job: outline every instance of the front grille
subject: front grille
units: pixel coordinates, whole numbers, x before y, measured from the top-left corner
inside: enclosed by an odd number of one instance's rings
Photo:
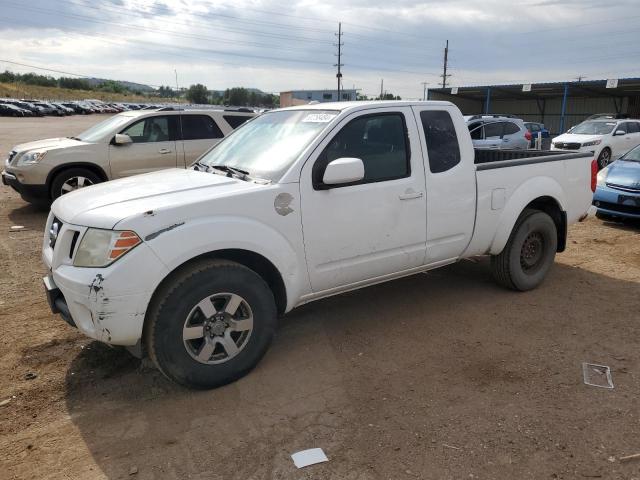
[[[54,249],[58,237],[64,223],[55,217],[54,217],[53,221],[49,230],[48,236],[49,240],[49,246]]]
[[[635,186],[626,186],[610,183],[606,183],[607,186],[611,188],[623,191],[634,193],[640,193],[640,184],[636,184]]]
[[[561,149],[572,150],[576,150],[580,149],[581,145],[580,143],[555,142],[554,145],[556,148]]]
[[[640,206],[626,205],[614,203],[599,201],[594,201],[593,203],[596,207],[611,211],[636,215],[640,215]]]

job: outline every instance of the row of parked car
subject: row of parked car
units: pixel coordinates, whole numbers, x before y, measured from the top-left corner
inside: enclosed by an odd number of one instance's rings
[[[141,110],[145,109],[150,110],[160,108],[160,105],[141,104],[131,103],[106,103],[99,100],[67,101],[45,101],[29,99],[6,99],[0,99],[0,116],[16,117],[51,116],[62,116],[78,114],[109,113],[118,113],[126,111]]]

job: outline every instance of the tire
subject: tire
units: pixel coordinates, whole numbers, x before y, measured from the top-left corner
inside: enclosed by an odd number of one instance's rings
[[[102,179],[96,174],[90,170],[83,168],[69,168],[58,173],[54,178],[51,184],[51,190],[50,194],[53,201],[65,193],[74,190],[98,183],[102,182]]]
[[[520,215],[506,245],[501,253],[491,257],[491,264],[493,276],[497,283],[507,288],[519,291],[526,291],[537,287],[544,279],[554,261],[557,248],[557,230],[555,224],[549,215],[537,210],[527,209]]]
[[[266,352],[272,340],[277,327],[277,310],[273,294],[266,282],[255,272],[240,264],[224,260],[203,260],[187,267],[158,292],[151,304],[145,325],[144,342],[150,357],[158,369],[171,380],[186,387],[198,389],[210,389],[230,383],[244,376],[254,368]]]
[[[599,170],[603,169],[604,168],[610,163],[611,163],[611,150],[607,147],[605,147],[601,152],[598,157],[597,161]]]

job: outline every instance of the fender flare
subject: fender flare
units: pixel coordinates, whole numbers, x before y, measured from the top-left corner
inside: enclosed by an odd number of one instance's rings
[[[558,205],[561,211],[566,211],[566,201],[565,194],[560,184],[554,179],[550,177],[536,177],[528,180],[521,184],[508,199],[507,204],[500,216],[494,237],[489,248],[489,253],[493,255],[499,254],[504,248],[509,238],[517,220],[522,212],[529,204],[538,199],[546,197],[554,200]]]

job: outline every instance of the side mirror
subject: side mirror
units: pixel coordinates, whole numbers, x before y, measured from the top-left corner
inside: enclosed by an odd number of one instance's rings
[[[626,132],[622,130],[616,130],[614,134],[614,136],[619,136],[626,135]]]
[[[125,134],[116,134],[113,140],[113,144],[116,145],[124,145],[131,144],[132,140],[130,136]]]
[[[341,185],[361,181],[364,177],[364,165],[361,159],[345,157],[334,160],[329,163],[326,168],[323,177],[323,183],[326,185]]]

